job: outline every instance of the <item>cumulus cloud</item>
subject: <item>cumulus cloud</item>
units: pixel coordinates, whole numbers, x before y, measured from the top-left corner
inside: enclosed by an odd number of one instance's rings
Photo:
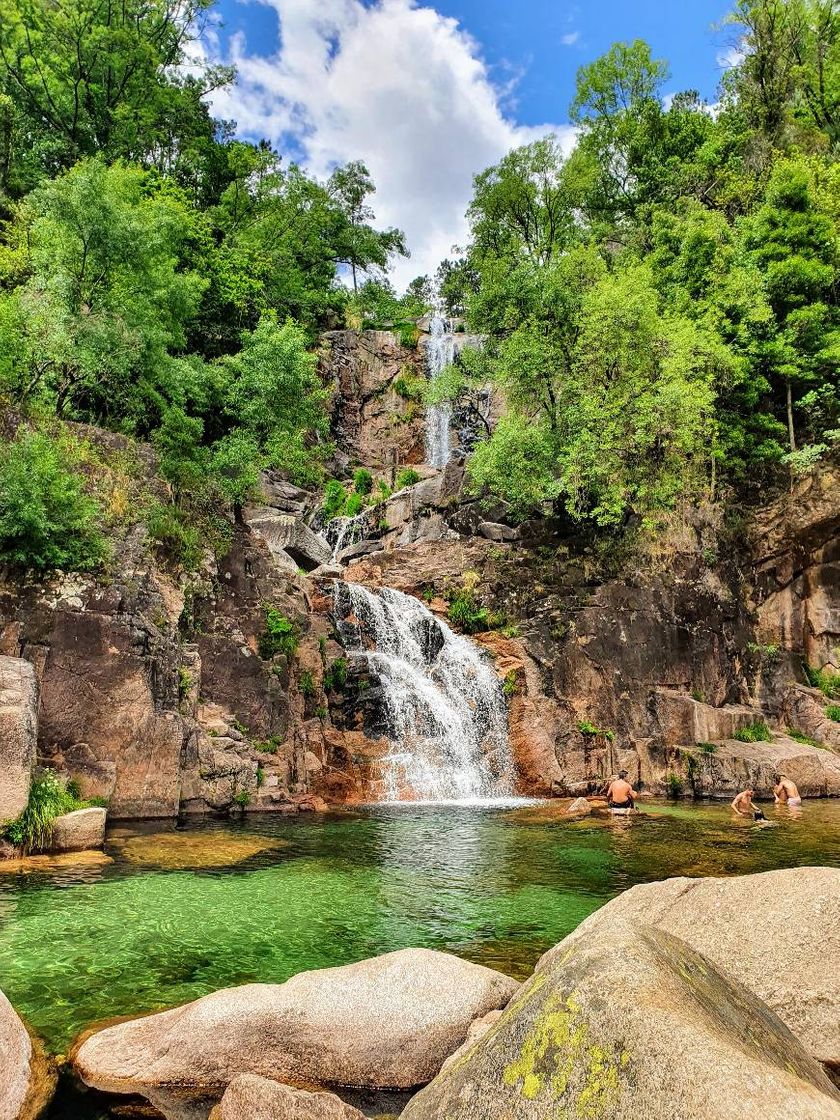
[[[719,66],[724,69],[731,69],[740,65],[746,56],[745,52],[740,45],[736,46],[731,46],[717,53],[716,60]]]
[[[215,96],[215,114],[237,120],[240,134],[266,137],[282,148],[292,145],[304,154],[301,163],[317,176],[326,176],[335,165],[353,159],[364,159],[378,187],[373,201],[378,223],[404,228],[413,257],[396,265],[393,278],[399,287],[419,273],[430,272],[466,235],[465,210],[471,194],[472,177],[512,148],[553,130],[569,150],[575,139],[571,125],[522,127],[505,115],[502,102],[509,91],[494,84],[476,42],[453,20],[409,0],[381,0],[367,5],[360,0],[260,0],[276,9],[280,25],[280,48],[271,57],[250,52],[242,35],[231,38],[228,55],[239,71],[236,86]],[[210,38],[205,48],[218,58],[218,39]]]
[[[561,44],[568,46],[572,46],[577,44],[580,38],[580,31],[575,31],[565,34],[561,38]]]

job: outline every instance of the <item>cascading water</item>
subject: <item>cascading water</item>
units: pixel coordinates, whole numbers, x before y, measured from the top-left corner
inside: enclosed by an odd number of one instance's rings
[[[364,540],[368,527],[368,511],[362,511],[361,513],[351,516],[336,517],[328,524],[325,535],[328,543],[332,545],[332,560],[335,561],[344,548]]]
[[[465,801],[512,796],[514,765],[508,735],[506,706],[501,682],[478,648],[468,639],[454,633],[415,598],[386,587],[375,594],[356,584],[336,583],[336,617],[351,619],[355,649],[347,649],[351,657],[366,657],[371,675],[379,681],[390,748],[381,761],[381,786],[375,793],[383,801]]]
[[[452,405],[445,402],[440,404],[428,406],[426,417],[426,461],[433,467],[441,469],[448,463],[450,456],[450,428],[452,417]],[[430,336],[426,344],[426,358],[428,374],[431,381],[436,380],[447,366],[451,365],[455,357],[456,347],[454,335],[448,330],[448,324],[442,316],[435,314],[430,321],[429,332]]]

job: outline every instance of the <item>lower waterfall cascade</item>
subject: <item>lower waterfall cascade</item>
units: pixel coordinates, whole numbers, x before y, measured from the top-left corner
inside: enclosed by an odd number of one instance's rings
[[[363,657],[382,688],[382,701],[390,748],[382,760],[376,800],[389,802],[412,801],[476,801],[514,796],[514,763],[508,735],[507,714],[503,686],[488,659],[471,640],[455,633],[418,600],[394,589],[384,588],[375,593],[357,584],[335,583],[336,616],[352,617],[357,637],[347,652],[350,657]]]

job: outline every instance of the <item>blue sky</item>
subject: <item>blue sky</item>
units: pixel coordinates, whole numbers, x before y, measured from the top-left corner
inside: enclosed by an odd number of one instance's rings
[[[221,22],[208,37],[205,49],[216,58],[236,63],[240,75],[237,86],[216,98],[216,112],[237,119],[242,136],[266,136],[315,174],[325,175],[336,163],[359,157],[367,162],[379,188],[374,202],[379,220],[407,230],[413,260],[399,264],[395,277],[399,286],[418,273],[433,270],[438,260],[467,235],[464,216],[473,176],[513,146],[554,130],[567,148],[575,141],[567,119],[578,67],[600,55],[615,41],[644,38],[671,67],[664,93],[693,88],[713,102],[727,51],[736,45],[733,29],[719,29],[727,9],[726,0],[693,0],[689,3],[642,0],[629,4],[613,0],[573,3],[538,0],[438,0],[433,5],[403,0],[221,0],[214,11]]]

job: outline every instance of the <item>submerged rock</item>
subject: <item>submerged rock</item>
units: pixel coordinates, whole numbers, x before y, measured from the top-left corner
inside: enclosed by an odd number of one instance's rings
[[[135,834],[119,833],[109,835],[109,845],[118,847],[123,858],[133,863],[148,864],[172,870],[221,867],[237,864],[264,852],[284,849],[292,846],[290,841],[275,837],[204,830],[191,831],[173,831]]]
[[[168,1093],[222,1091],[238,1073],[255,1073],[297,1084],[392,1089],[409,1089],[427,1083],[465,1039],[471,1021],[491,1010],[504,1007],[519,987],[517,980],[448,954],[422,949],[406,949],[352,965],[298,974],[283,985],[253,984],[214,993],[180,1008],[110,1027],[87,1038],[75,1052],[75,1068],[87,1084],[106,1091],[154,1096],[161,1090]]]
[[[710,1120],[737,1115],[740,1120],[763,1120],[784,1115],[803,1120],[839,1120],[840,1096],[817,1063],[769,1007],[679,939],[659,929],[628,923],[617,916],[602,923],[596,936],[571,936],[546,957],[495,1026],[410,1102],[401,1120],[557,1120],[561,1117],[589,1117],[601,1120]]]
[[[54,1068],[31,1038],[24,1025],[4,994],[0,991],[0,1120],[31,1120],[40,1115],[53,1095],[56,1079]]]
[[[50,844],[50,851],[58,853],[78,852],[102,848],[105,839],[106,809],[99,807],[90,807],[63,814],[55,819]]]
[[[583,922],[572,935],[543,958],[544,965],[562,956],[570,939],[597,939],[619,919],[648,923],[681,938],[767,1003],[816,1059],[840,1070],[840,869],[815,867],[773,871],[734,878],[676,878],[637,886],[621,894]]]
[[[346,1104],[333,1094],[324,1092],[312,1093],[300,1090],[251,1074],[238,1075],[229,1085],[219,1105],[212,1110],[210,1120],[365,1120],[364,1115],[356,1109]]]

